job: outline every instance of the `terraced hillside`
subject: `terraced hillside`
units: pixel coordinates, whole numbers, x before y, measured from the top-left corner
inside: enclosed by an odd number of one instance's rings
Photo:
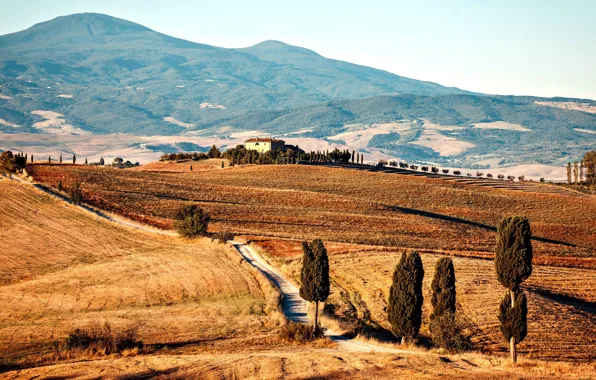
[[[56,187],[61,177],[66,188],[76,180],[82,181],[85,201],[100,207],[165,228],[171,227],[174,213],[181,204],[193,201],[204,207],[214,218],[213,230],[224,229],[239,234],[302,239],[317,237],[340,242],[423,249],[427,251],[446,251],[465,256],[489,257],[493,255],[495,226],[502,217],[514,214],[526,215],[531,219],[537,263],[551,263],[559,265],[595,267],[596,233],[596,198],[570,192],[566,195],[540,192],[519,191],[470,185],[436,178],[296,165],[239,167],[191,172],[148,172],[65,165],[34,165],[27,168],[30,175],[51,187]]]

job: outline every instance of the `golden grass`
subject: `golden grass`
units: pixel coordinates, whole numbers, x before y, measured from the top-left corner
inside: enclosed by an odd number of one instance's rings
[[[331,349],[312,349],[295,347],[288,349],[278,349],[271,351],[238,350],[234,352],[218,353],[200,353],[191,355],[167,354],[98,360],[48,366],[9,373],[3,376],[8,379],[40,377],[45,378],[75,378],[90,379],[106,377],[115,378],[133,378],[154,377],[166,379],[198,378],[205,379],[309,379],[315,378],[338,379],[361,379],[394,378],[429,379],[439,378],[454,379],[473,377],[478,379],[567,378],[590,378],[596,375],[596,370],[593,364],[548,363],[521,358],[517,367],[513,367],[502,359],[476,354],[452,355],[407,355],[347,353]]]
[[[76,327],[84,326],[95,320],[108,320],[116,326],[136,322],[143,323],[141,337],[146,344],[169,345],[193,345],[206,340],[235,338],[270,332],[273,328],[266,313],[270,296],[264,293],[255,277],[242,266],[230,247],[204,239],[190,242],[177,238],[157,235],[120,227],[33,190],[30,186],[0,181],[0,279],[0,359],[27,362],[49,350],[54,340],[63,338]]]
[[[545,363],[522,357],[517,368],[512,368],[504,358],[477,354],[441,355],[424,351],[417,355],[359,354],[340,351],[327,344],[287,345],[273,332],[280,322],[277,305],[280,297],[268,282],[228,247],[205,240],[191,242],[120,227],[35,191],[29,186],[0,181],[0,277],[0,358],[4,364],[26,367],[40,363],[45,365],[3,373],[1,378],[64,377],[89,378],[111,377],[207,378],[300,379],[316,377],[335,378],[382,378],[389,377],[428,378],[458,378],[470,376],[491,379],[546,377],[586,378],[596,375],[594,364]],[[145,351],[131,350],[120,355],[79,357],[66,355],[52,359],[51,341],[64,338],[74,327],[83,327],[97,320],[108,320],[117,327],[142,322],[141,339],[150,346]],[[382,259],[378,264],[357,260],[371,254],[370,249],[340,253],[350,245],[343,243],[331,243],[334,296],[339,288],[336,269],[346,265],[344,272],[360,281],[365,279],[349,272],[385,266]],[[289,271],[296,266],[292,261],[298,251],[292,250],[277,260],[288,261]],[[361,287],[363,295],[373,288]]]

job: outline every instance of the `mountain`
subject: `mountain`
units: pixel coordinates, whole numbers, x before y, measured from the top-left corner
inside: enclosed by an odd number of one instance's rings
[[[581,154],[587,146],[596,142],[596,104],[589,100],[524,97],[490,96],[403,77],[377,69],[326,58],[310,50],[276,41],[266,41],[244,49],[226,49],[174,38],[134,23],[105,15],[86,13],[61,17],[35,25],[24,31],[0,36],[0,133],[104,134],[125,133],[136,135],[187,135],[226,138],[243,131],[310,138],[353,146],[363,151],[456,165],[473,165],[479,162],[505,163],[526,162],[558,163]],[[159,146],[169,151],[191,144]],[[394,129],[386,124],[401,122]]]

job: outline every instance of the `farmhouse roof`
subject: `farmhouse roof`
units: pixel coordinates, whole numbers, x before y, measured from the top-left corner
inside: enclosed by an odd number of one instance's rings
[[[257,142],[265,142],[274,143],[283,142],[283,140],[276,139],[272,138],[262,138],[256,137],[258,138],[251,138],[247,140],[246,139],[246,143]]]

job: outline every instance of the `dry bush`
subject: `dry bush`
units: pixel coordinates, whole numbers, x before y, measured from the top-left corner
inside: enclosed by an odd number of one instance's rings
[[[446,313],[433,319],[430,323],[430,329],[434,345],[452,352],[465,352],[473,349],[471,338],[469,331],[468,324],[457,318],[456,314]]]
[[[121,353],[126,350],[139,349],[143,348],[143,342],[139,338],[139,333],[140,325],[136,324],[121,328],[113,328],[110,322],[106,321],[102,323],[97,321],[85,328],[78,328],[71,332],[66,340],[66,348],[69,350],[76,350],[96,354],[103,354],[108,355],[116,353]]]
[[[228,241],[234,240],[234,235],[230,232],[226,230],[222,230],[222,231],[217,232],[212,235],[212,238],[221,242],[225,242],[224,243]]]
[[[280,330],[279,335],[281,338],[290,342],[303,343],[312,342],[316,340],[324,337],[324,328],[320,328],[315,332],[312,326],[300,323],[289,322],[282,326]]]

